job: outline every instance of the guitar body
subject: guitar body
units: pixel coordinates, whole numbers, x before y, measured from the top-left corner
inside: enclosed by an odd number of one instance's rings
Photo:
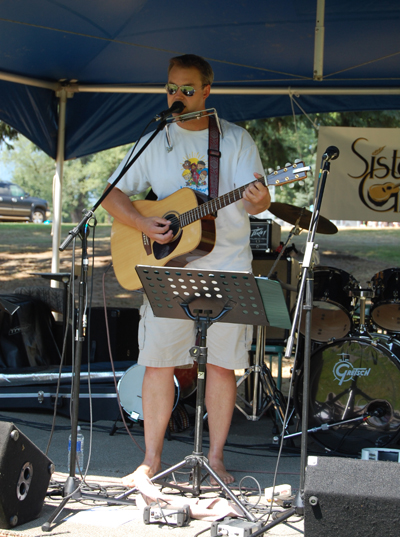
[[[166,245],[161,245],[151,240],[136,229],[114,220],[111,232],[111,250],[115,274],[121,286],[129,290],[140,289],[142,285],[135,269],[136,265],[167,266],[184,267],[191,261],[210,253],[215,244],[215,226],[214,219],[208,217],[194,222],[181,228],[174,229],[174,239]],[[203,201],[191,188],[183,188],[164,199],[158,201],[140,200],[132,202],[136,210],[145,217],[158,216],[171,220],[186,212],[196,209]]]
[[[148,217],[155,216],[162,217],[170,221],[170,228],[173,232],[173,239],[168,244],[164,245],[154,242],[137,230],[129,226],[114,221],[111,232],[111,250],[115,274],[122,287],[131,290],[135,290],[143,287],[135,269],[137,265],[184,267],[190,262],[202,257],[211,252],[215,244],[215,219],[213,215],[219,210],[241,199],[245,190],[251,183],[249,183],[211,200],[206,201],[200,193],[188,188],[181,189],[161,201],[143,200],[132,202],[137,211],[144,216]],[[266,178],[261,178],[256,180],[265,185],[271,184],[275,186],[301,180],[305,178],[311,167],[305,167],[301,161],[273,172]]]

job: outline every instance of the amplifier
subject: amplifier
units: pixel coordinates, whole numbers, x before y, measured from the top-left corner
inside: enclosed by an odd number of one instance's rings
[[[250,246],[253,251],[262,251],[267,252],[274,251],[279,247],[281,239],[281,226],[271,219],[259,219],[254,217],[250,217],[250,224],[251,228],[250,237]]]
[[[139,309],[133,308],[120,308],[108,307],[107,314],[110,342],[114,361],[137,361],[139,349],[138,348],[138,326],[140,318]],[[88,363],[88,353],[90,362],[110,362],[107,333],[105,319],[105,312],[103,307],[92,307],[90,313],[90,342],[86,339],[83,345],[82,352],[82,363]],[[88,352],[88,342],[90,347],[90,352]]]

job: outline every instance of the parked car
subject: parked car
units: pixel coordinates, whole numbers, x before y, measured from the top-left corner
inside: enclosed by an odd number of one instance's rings
[[[8,182],[0,182],[0,220],[17,221],[30,221],[34,223],[43,223],[46,218],[46,214],[48,211],[48,202],[43,199],[31,196],[16,184]]]

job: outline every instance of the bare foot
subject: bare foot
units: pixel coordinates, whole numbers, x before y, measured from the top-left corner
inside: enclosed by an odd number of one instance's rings
[[[219,460],[217,460],[213,462],[209,461],[210,466],[223,482],[227,485],[232,483],[236,480],[235,479],[230,473],[228,473],[224,465],[223,461]],[[212,476],[210,479],[211,483],[213,486],[218,485],[218,484]]]
[[[122,484],[127,487],[131,488],[135,487],[135,476],[139,473],[144,474],[151,479],[155,475],[161,471],[161,467],[157,467],[154,471],[153,469],[149,464],[142,463],[134,472],[122,478]]]

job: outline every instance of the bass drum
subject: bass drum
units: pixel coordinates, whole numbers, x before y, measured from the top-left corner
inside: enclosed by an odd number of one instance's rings
[[[375,337],[355,337],[341,339],[319,347],[311,356],[310,371],[310,388],[308,428],[320,427],[329,424],[338,423],[334,427],[313,433],[313,438],[331,451],[349,454],[358,454],[362,448],[373,447],[382,447],[394,442],[400,431],[400,347],[397,341],[379,334]],[[294,397],[297,412],[301,416],[303,384],[303,373],[298,376],[295,386]]]
[[[381,271],[374,275],[371,281],[374,292],[374,296],[372,300],[371,318],[377,326],[391,332],[400,332],[400,268],[392,268]]]
[[[324,266],[317,266],[314,270],[313,275],[314,279],[313,298],[312,320],[311,325],[311,339],[318,342],[327,342],[333,338],[343,338],[352,330],[352,322],[353,300],[355,296],[355,292],[359,285],[357,281],[348,273],[340,269]],[[302,315],[300,330],[301,334],[305,335],[305,315]]]
[[[135,363],[133,366],[128,369],[120,379],[117,386],[120,402],[123,409],[132,421],[143,421],[142,394],[142,384],[146,367]],[[176,408],[180,395],[180,390],[179,383],[174,375],[175,393],[175,398],[173,410]]]

